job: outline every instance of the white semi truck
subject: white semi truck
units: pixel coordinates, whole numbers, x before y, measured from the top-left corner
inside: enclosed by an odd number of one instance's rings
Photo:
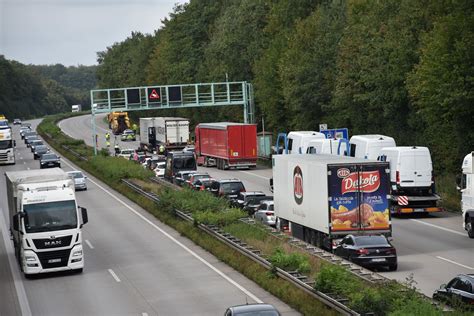
[[[14,148],[16,144],[15,140],[13,140],[12,129],[9,127],[5,128],[0,128],[0,164],[15,164],[15,155]]]
[[[184,118],[174,117],[153,117],[151,118],[140,118],[139,122],[140,132],[140,146],[145,149],[151,152],[157,150],[160,145],[165,146],[166,150],[179,150],[184,148],[189,142],[189,120]]]
[[[348,234],[380,234],[391,235],[391,223],[388,198],[389,190],[389,163],[350,157],[319,154],[321,155],[273,155],[274,210],[277,217],[277,227],[283,230],[288,229],[293,236],[322,248],[332,250],[334,241]]]
[[[5,172],[10,222],[10,227],[16,255],[21,269],[26,276],[33,274],[72,270],[82,271],[84,264],[81,227],[88,222],[87,209],[77,206],[73,180],[60,168]]]
[[[463,228],[467,231],[469,238],[474,238],[474,158],[474,151],[466,155],[463,161],[462,168],[461,192],[462,196],[461,204],[462,212],[463,224]]]

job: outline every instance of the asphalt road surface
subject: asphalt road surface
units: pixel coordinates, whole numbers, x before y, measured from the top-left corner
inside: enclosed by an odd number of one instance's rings
[[[380,271],[384,276],[404,282],[409,278],[413,278],[414,284],[420,291],[429,296],[442,284],[447,282],[453,277],[460,273],[474,273],[474,240],[468,238],[467,234],[462,228],[461,215],[445,212],[429,215],[406,216],[392,219],[393,233],[393,242],[398,252],[398,270],[394,272]],[[269,179],[272,173],[270,168],[260,167],[248,170],[218,170],[214,168],[199,167],[198,170],[207,172],[216,179],[231,178],[238,178],[243,181],[247,190],[259,190],[269,194]],[[74,138],[88,140],[92,144],[91,116],[81,116],[61,121],[60,126],[65,132]],[[109,130],[103,120],[104,114],[96,117],[97,130],[99,134],[99,146],[105,146],[105,133]],[[121,145],[131,148],[136,148],[140,142],[129,142]]]
[[[13,129],[17,144],[16,152],[17,164],[10,166],[0,166],[0,239],[0,315],[189,315],[222,315],[228,306],[256,302],[266,302],[274,305],[285,315],[299,315],[295,311],[213,256],[159,221],[145,211],[92,176],[88,175],[88,190],[77,192],[78,205],[87,208],[90,222],[83,227],[85,262],[84,272],[80,274],[58,273],[27,279],[20,273],[13,254],[13,246],[8,234],[9,221],[8,217],[4,171],[39,169],[39,160],[33,160],[33,155],[20,138],[16,125]],[[79,117],[79,121],[72,120],[64,124],[66,129],[79,130],[85,134],[81,137],[92,137],[81,121],[85,118]],[[61,166],[66,172],[77,168],[62,157]]]

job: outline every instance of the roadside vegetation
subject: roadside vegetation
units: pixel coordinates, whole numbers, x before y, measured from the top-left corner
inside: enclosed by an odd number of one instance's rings
[[[159,219],[199,245],[227,264],[248,277],[265,289],[305,315],[331,315],[336,313],[291,284],[275,276],[274,270],[268,271],[249,259],[198,229],[196,224],[213,224],[259,250],[276,267],[289,271],[297,271],[315,281],[315,290],[335,294],[348,299],[348,306],[361,313],[372,312],[376,315],[441,315],[442,311],[433,305],[415,290],[413,281],[409,280],[404,284],[393,282],[378,285],[370,284],[340,267],[324,261],[290,245],[285,236],[281,237],[274,236],[264,226],[243,224],[239,219],[246,216],[240,209],[230,208],[227,202],[208,193],[189,190],[173,190],[149,181],[150,173],[137,164],[127,160],[108,156],[106,151],[94,158],[93,150],[81,141],[74,141],[60,131],[55,123],[71,114],[46,117],[38,128],[39,133],[46,139],[51,146],[85,170],[126,196]],[[155,203],[137,194],[121,182],[121,178],[131,178],[144,189],[160,195],[160,203]],[[192,214],[195,223],[185,222],[176,217],[174,209],[182,210]],[[86,156],[87,162],[71,153],[71,149]],[[463,315],[463,311],[456,311],[456,315]]]

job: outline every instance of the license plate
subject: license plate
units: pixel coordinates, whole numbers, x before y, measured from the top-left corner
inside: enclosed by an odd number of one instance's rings
[[[421,208],[416,208],[415,207],[414,212],[425,212],[425,209]]]
[[[56,258],[58,259],[50,259],[49,258],[48,263],[54,263],[61,262],[61,258]]]
[[[373,261],[371,262],[384,262],[385,260],[385,258],[376,258],[371,260]]]

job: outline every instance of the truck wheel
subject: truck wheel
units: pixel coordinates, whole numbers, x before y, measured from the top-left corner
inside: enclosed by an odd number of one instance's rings
[[[468,218],[466,224],[466,228],[469,238],[474,238],[474,227],[473,223],[474,219],[470,218]]]

